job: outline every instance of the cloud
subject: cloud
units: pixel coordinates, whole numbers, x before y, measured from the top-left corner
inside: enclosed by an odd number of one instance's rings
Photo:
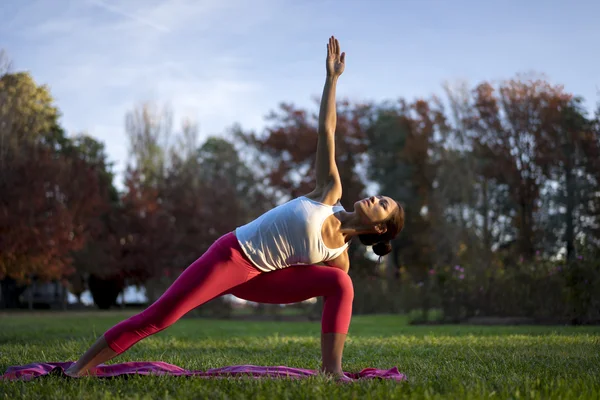
[[[49,4],[44,1],[30,2],[18,11],[11,28],[15,37],[23,43],[35,46],[36,51],[28,51],[25,68],[31,70],[38,83],[48,83],[63,114],[62,123],[72,133],[85,131],[104,142],[111,159],[117,162],[117,171],[123,171],[128,143],[124,125],[125,114],[137,104],[147,100],[170,105],[174,112],[174,124],[177,128],[182,117],[190,117],[198,122],[201,136],[223,132],[236,121],[253,127],[259,124],[265,109],[257,100],[262,99],[263,84],[249,75],[245,69],[252,60],[246,55],[239,55],[232,36],[243,34],[271,18],[278,8],[272,2],[260,1],[131,0],[127,1],[89,0],[73,1]]]
[[[159,31],[164,32],[170,32],[170,29],[138,15],[134,13],[127,12],[120,8],[114,5],[109,4],[104,1],[100,0],[85,0],[88,2],[98,7],[116,14],[127,18],[134,21],[153,28]]]

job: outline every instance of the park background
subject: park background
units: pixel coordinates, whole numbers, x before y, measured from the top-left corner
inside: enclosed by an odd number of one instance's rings
[[[399,200],[406,210],[406,228],[393,243],[393,252],[378,263],[369,248],[352,242],[350,271],[355,287],[354,313],[409,313],[413,322],[449,322],[487,320],[582,324],[600,322],[600,270],[598,256],[600,233],[600,107],[598,103],[597,3],[589,1],[572,7],[560,2],[497,3],[457,2],[257,2],[118,2],[113,1],[4,2],[0,30],[4,49],[0,85],[0,268],[1,308],[78,308],[82,294],[100,308],[118,307],[127,288],[129,303],[151,302],[217,238],[284,201],[312,191],[318,100],[324,79],[325,43],[335,33],[347,55],[347,67],[338,84],[337,160],[344,189],[342,203],[348,211],[359,198],[381,193]],[[234,315],[233,303],[219,300],[198,311],[225,317]],[[300,305],[302,316],[319,316],[319,302]],[[253,314],[282,313],[278,308],[253,307]]]

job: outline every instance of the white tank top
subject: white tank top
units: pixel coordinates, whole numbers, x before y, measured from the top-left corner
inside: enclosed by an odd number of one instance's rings
[[[302,196],[274,208],[253,221],[236,229],[235,233],[242,249],[251,262],[261,271],[266,272],[286,268],[292,265],[305,264],[313,264],[331,260],[336,258],[348,247],[348,243],[341,247],[334,249],[330,249],[322,242],[321,229],[325,219],[336,212],[344,210],[343,206],[329,206]]]

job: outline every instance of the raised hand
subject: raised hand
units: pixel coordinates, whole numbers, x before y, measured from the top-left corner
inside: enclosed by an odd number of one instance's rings
[[[327,50],[326,67],[328,76],[336,77],[340,76],[343,72],[345,67],[345,52],[340,53],[340,46],[338,40],[333,36],[331,36],[327,45]]]

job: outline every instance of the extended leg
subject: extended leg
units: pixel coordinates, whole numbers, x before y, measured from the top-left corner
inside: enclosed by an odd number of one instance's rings
[[[235,236],[225,236],[214,244],[206,253],[187,268],[157,301],[140,313],[121,322],[110,329],[66,372],[70,375],[83,375],[89,369],[109,360],[122,353],[139,341],[148,336],[154,334],[167,328],[192,309],[222,294],[231,288],[245,282],[260,273],[235,249]]]

